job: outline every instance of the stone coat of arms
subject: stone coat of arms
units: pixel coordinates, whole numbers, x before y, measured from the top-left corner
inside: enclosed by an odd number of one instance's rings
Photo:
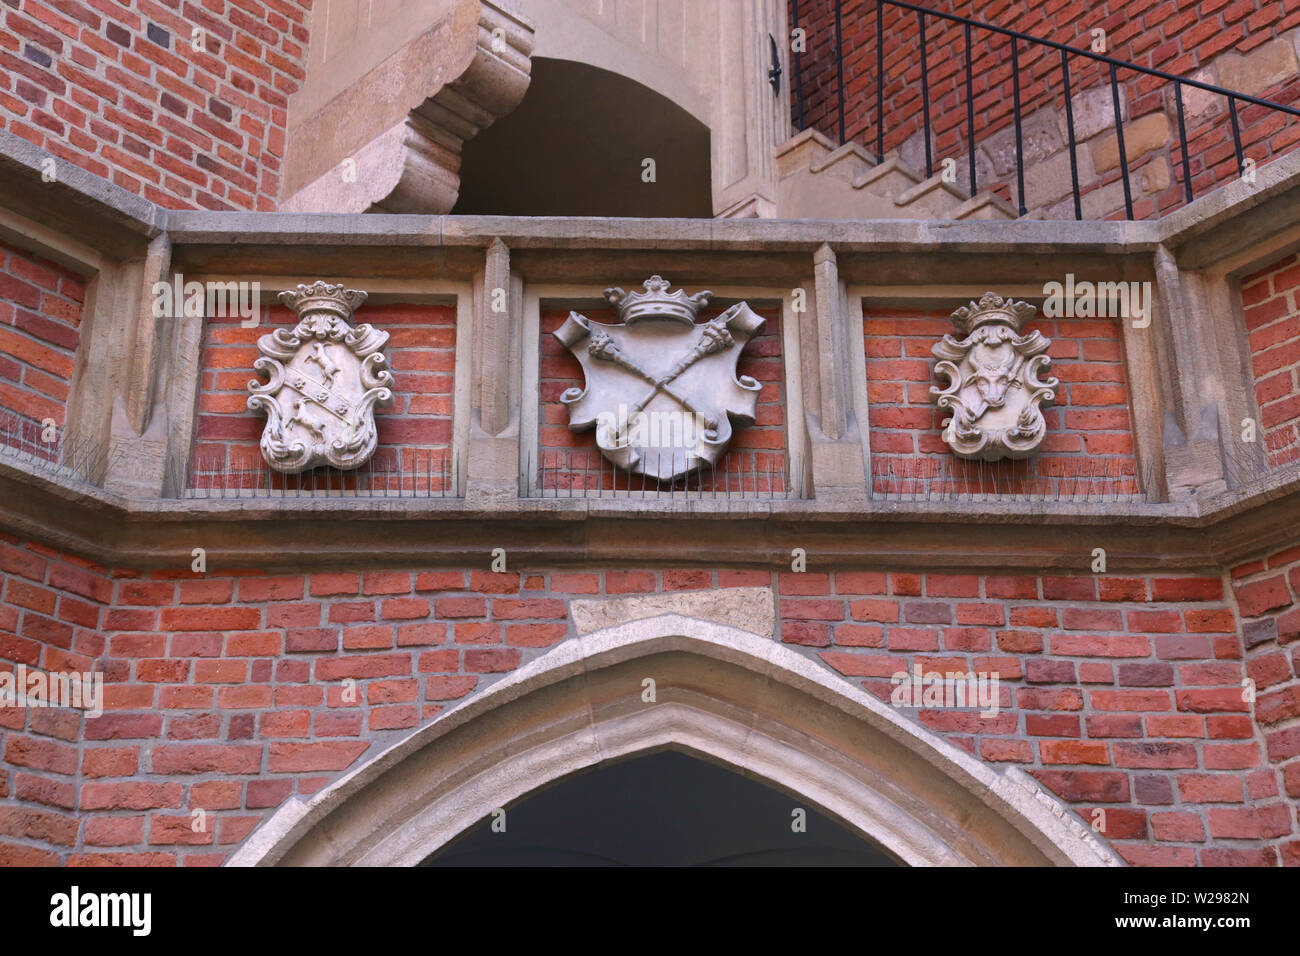
[[[281,328],[259,338],[255,369],[270,379],[265,385],[251,379],[247,407],[267,415],[259,446],[268,465],[280,473],[298,473],[323,464],[346,470],[358,468],[370,458],[378,444],[373,409],[393,402],[392,379],[382,350],[390,335],[367,324],[353,326],[348,323],[367,293],[320,281],[280,293],[279,300],[298,314],[299,322],[292,330]]]
[[[978,301],[953,311],[951,318],[958,335],[947,334],[931,351],[938,361],[933,372],[948,384],[930,389],[940,408],[952,411],[952,417],[945,420],[942,436],[958,458],[988,460],[1027,458],[1041,447],[1047,428],[1040,406],[1054,399],[1058,379],[1039,380],[1038,374],[1052,362],[1046,352],[1052,343],[1037,331],[1021,336],[1020,326],[1036,312],[1034,305],[987,293]]]
[[[619,309],[620,324],[599,324],[573,311],[554,335],[582,364],[586,387],[566,389],[559,400],[568,408],[572,431],[596,429],[595,441],[605,459],[630,472],[670,482],[703,466],[715,464],[732,439],[733,425],[753,424],[760,384],[753,377],[736,375],[737,362],[746,343],[763,328],[765,321],[741,301],[706,322],[696,322],[697,314],[713,293],[668,292],[671,284],[656,274],[644,282],[644,292],[606,289],[606,298]]]

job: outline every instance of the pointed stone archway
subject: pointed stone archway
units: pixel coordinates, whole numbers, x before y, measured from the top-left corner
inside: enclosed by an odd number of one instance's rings
[[[711,761],[785,791],[875,841],[909,865],[1123,865],[1119,857],[1054,797],[1017,768],[992,769],[786,646],[733,627],[668,613],[611,627],[563,643],[419,730],[306,801],[292,800],[252,834],[229,865],[417,865],[487,814],[532,791],[584,769],[640,753],[672,748]],[[646,680],[653,680],[654,702],[645,701]]]

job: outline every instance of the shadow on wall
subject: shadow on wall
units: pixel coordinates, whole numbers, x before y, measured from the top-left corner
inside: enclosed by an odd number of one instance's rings
[[[635,81],[601,69],[570,61],[534,58],[530,87],[519,107],[466,143],[463,151],[460,195],[452,213],[527,216],[673,217],[712,218],[709,129],[670,100]],[[642,180],[647,158],[654,161],[654,182]]]

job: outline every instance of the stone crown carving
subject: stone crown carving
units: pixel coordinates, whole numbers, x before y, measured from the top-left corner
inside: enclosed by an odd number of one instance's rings
[[[617,307],[622,321],[629,325],[644,317],[671,318],[693,326],[700,308],[707,304],[712,295],[711,291],[702,291],[688,296],[682,289],[669,293],[670,283],[658,275],[653,275],[642,284],[646,292],[626,292],[619,287],[605,289],[605,297]]]
[[[347,322],[368,297],[365,291],[347,289],[340,285],[318,281],[308,285],[300,284],[296,289],[283,291],[278,296],[279,301],[297,313],[302,321],[319,315],[334,316]]]
[[[950,316],[958,336],[947,334],[931,351],[938,361],[933,373],[947,384],[930,390],[940,408],[952,411],[952,417],[944,421],[943,438],[959,458],[984,460],[1019,459],[1033,455],[1041,446],[1048,430],[1040,406],[1055,399],[1056,378],[1040,380],[1038,374],[1052,362],[1046,353],[1051,343],[1037,331],[1022,336],[1019,329],[1037,310],[1033,305],[987,292],[980,300],[955,310]]]
[[[950,317],[958,334],[964,338],[969,335],[979,325],[997,322],[1005,323],[1017,332],[1021,329],[1023,322],[1033,317],[1037,311],[1036,307],[1024,301],[1014,301],[1010,298],[1005,299],[991,292],[986,292],[977,303],[972,301],[966,306],[956,309]]]
[[[280,293],[279,300],[298,314],[298,324],[291,330],[281,328],[260,338],[254,368],[270,380],[265,384],[250,380],[248,408],[266,414],[267,421],[259,444],[265,460],[276,472],[297,473],[321,465],[353,470],[368,461],[378,444],[373,409],[393,402],[392,379],[382,350],[390,335],[367,324],[350,325],[354,310],[365,301],[367,293],[319,281]]]

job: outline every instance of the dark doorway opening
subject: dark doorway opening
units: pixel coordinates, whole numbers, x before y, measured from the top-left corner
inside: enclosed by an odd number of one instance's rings
[[[495,832],[491,814],[424,861],[425,866],[896,866],[900,864],[882,848],[811,807],[763,783],[680,752],[664,751],[599,766],[527,795],[505,809],[504,832]],[[795,810],[804,810],[804,832],[795,832]]]
[[[460,195],[452,213],[523,216],[660,217],[712,217],[709,129],[672,101],[634,81],[611,72],[572,61],[533,58],[530,86],[519,106],[466,143],[462,152]],[[654,182],[643,182],[644,160],[654,159]]]

